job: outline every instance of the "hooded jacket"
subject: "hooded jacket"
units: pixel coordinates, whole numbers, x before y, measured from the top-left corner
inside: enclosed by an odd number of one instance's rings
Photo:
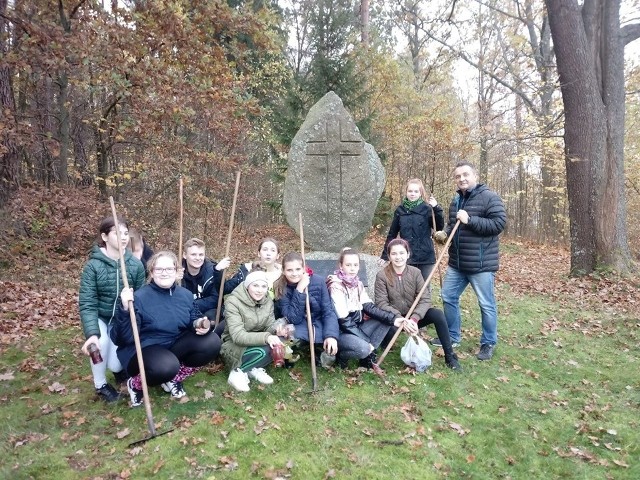
[[[162,288],[152,282],[135,292],[133,305],[139,333],[141,348],[156,345],[170,348],[184,331],[190,330],[196,332],[192,322],[201,317],[201,313],[195,305],[191,293],[186,289],[175,284],[170,288]],[[117,318],[113,323],[113,327],[110,333],[111,339],[117,347],[117,355],[122,365],[127,367],[132,358],[136,355],[134,339],[129,310],[124,310],[120,304],[117,313]]]
[[[101,337],[98,322],[99,317],[108,325],[117,313],[120,293],[123,287],[119,260],[113,260],[104,253],[98,245],[94,245],[91,251],[89,260],[85,265],[81,277],[79,295],[79,309],[82,327],[86,339],[94,335]],[[145,271],[142,263],[129,252],[125,251],[124,258],[129,286],[136,290],[144,284],[145,278]]]
[[[427,202],[424,202],[409,211],[404,205],[397,206],[393,218],[381,257],[384,260],[388,260],[387,247],[388,243],[399,235],[403,239],[408,242],[411,250],[411,255],[408,262],[412,265],[434,264],[436,260],[431,232],[434,227],[433,222],[432,209],[435,216],[436,230],[441,230],[444,226],[444,213],[442,208],[439,204],[432,208]]]
[[[457,211],[463,209],[469,214],[469,221],[466,225],[461,223],[458,228],[449,247],[449,258],[448,265],[457,270],[469,273],[494,272],[499,269],[499,234],[505,229],[507,217],[503,203],[498,194],[491,190],[484,184],[479,184],[470,191],[464,192],[458,191],[450,206],[448,224],[445,229],[446,234],[451,232],[456,222]]]
[[[237,286],[225,301],[225,317],[226,323],[224,332],[222,336],[222,345],[221,352],[226,366],[231,370],[235,369],[241,365],[243,355],[247,347],[267,345],[267,338],[276,332],[273,301],[267,294],[259,301],[255,301],[249,294],[243,283]]]

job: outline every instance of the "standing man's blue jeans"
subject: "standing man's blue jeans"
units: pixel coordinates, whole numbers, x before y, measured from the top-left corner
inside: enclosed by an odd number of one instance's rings
[[[461,329],[460,296],[470,283],[476,295],[481,312],[482,324],[482,335],[480,341],[481,345],[486,344],[495,345],[497,341],[497,309],[494,291],[495,272],[484,272],[473,274],[467,274],[448,266],[441,293],[445,315],[448,325],[451,341],[457,343],[461,342]]]

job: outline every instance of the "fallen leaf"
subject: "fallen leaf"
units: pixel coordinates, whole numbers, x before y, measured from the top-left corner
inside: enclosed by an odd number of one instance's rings
[[[462,426],[456,423],[451,422],[450,424],[449,422],[449,427],[457,432],[460,436],[464,436],[467,433]]]
[[[48,386],[48,388],[51,392],[55,392],[58,393],[63,392],[66,388],[66,387],[58,382],[54,382],[54,383]]]
[[[129,435],[130,433],[129,427],[124,429],[116,433],[116,437],[119,439],[121,439]]]
[[[1,374],[0,375],[0,381],[9,381],[14,379],[15,378],[12,371],[9,371],[9,372]]]

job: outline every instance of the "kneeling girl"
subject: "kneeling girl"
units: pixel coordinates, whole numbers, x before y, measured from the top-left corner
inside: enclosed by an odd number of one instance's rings
[[[278,335],[284,334],[276,326],[273,303],[268,293],[268,282],[266,273],[254,265],[242,284],[238,285],[225,300],[226,308],[225,312],[226,324],[222,339],[223,343],[221,352],[225,363],[231,370],[228,380],[229,384],[238,391],[245,392],[250,390],[249,383],[251,378],[263,384],[273,384],[273,378],[267,374],[264,368],[272,362],[272,349],[283,345]]]

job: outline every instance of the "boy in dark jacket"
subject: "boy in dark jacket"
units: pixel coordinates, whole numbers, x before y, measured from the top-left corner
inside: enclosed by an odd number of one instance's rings
[[[230,266],[230,258],[226,257],[216,263],[206,258],[205,242],[197,238],[190,238],[184,245],[182,265],[184,269],[181,285],[193,293],[194,302],[198,309],[211,320],[215,320],[218,302],[220,286],[224,276],[224,270]],[[240,284],[243,278],[237,275],[224,283],[224,294],[231,293],[236,286]],[[221,321],[221,325],[216,330],[220,335],[225,328]]]

